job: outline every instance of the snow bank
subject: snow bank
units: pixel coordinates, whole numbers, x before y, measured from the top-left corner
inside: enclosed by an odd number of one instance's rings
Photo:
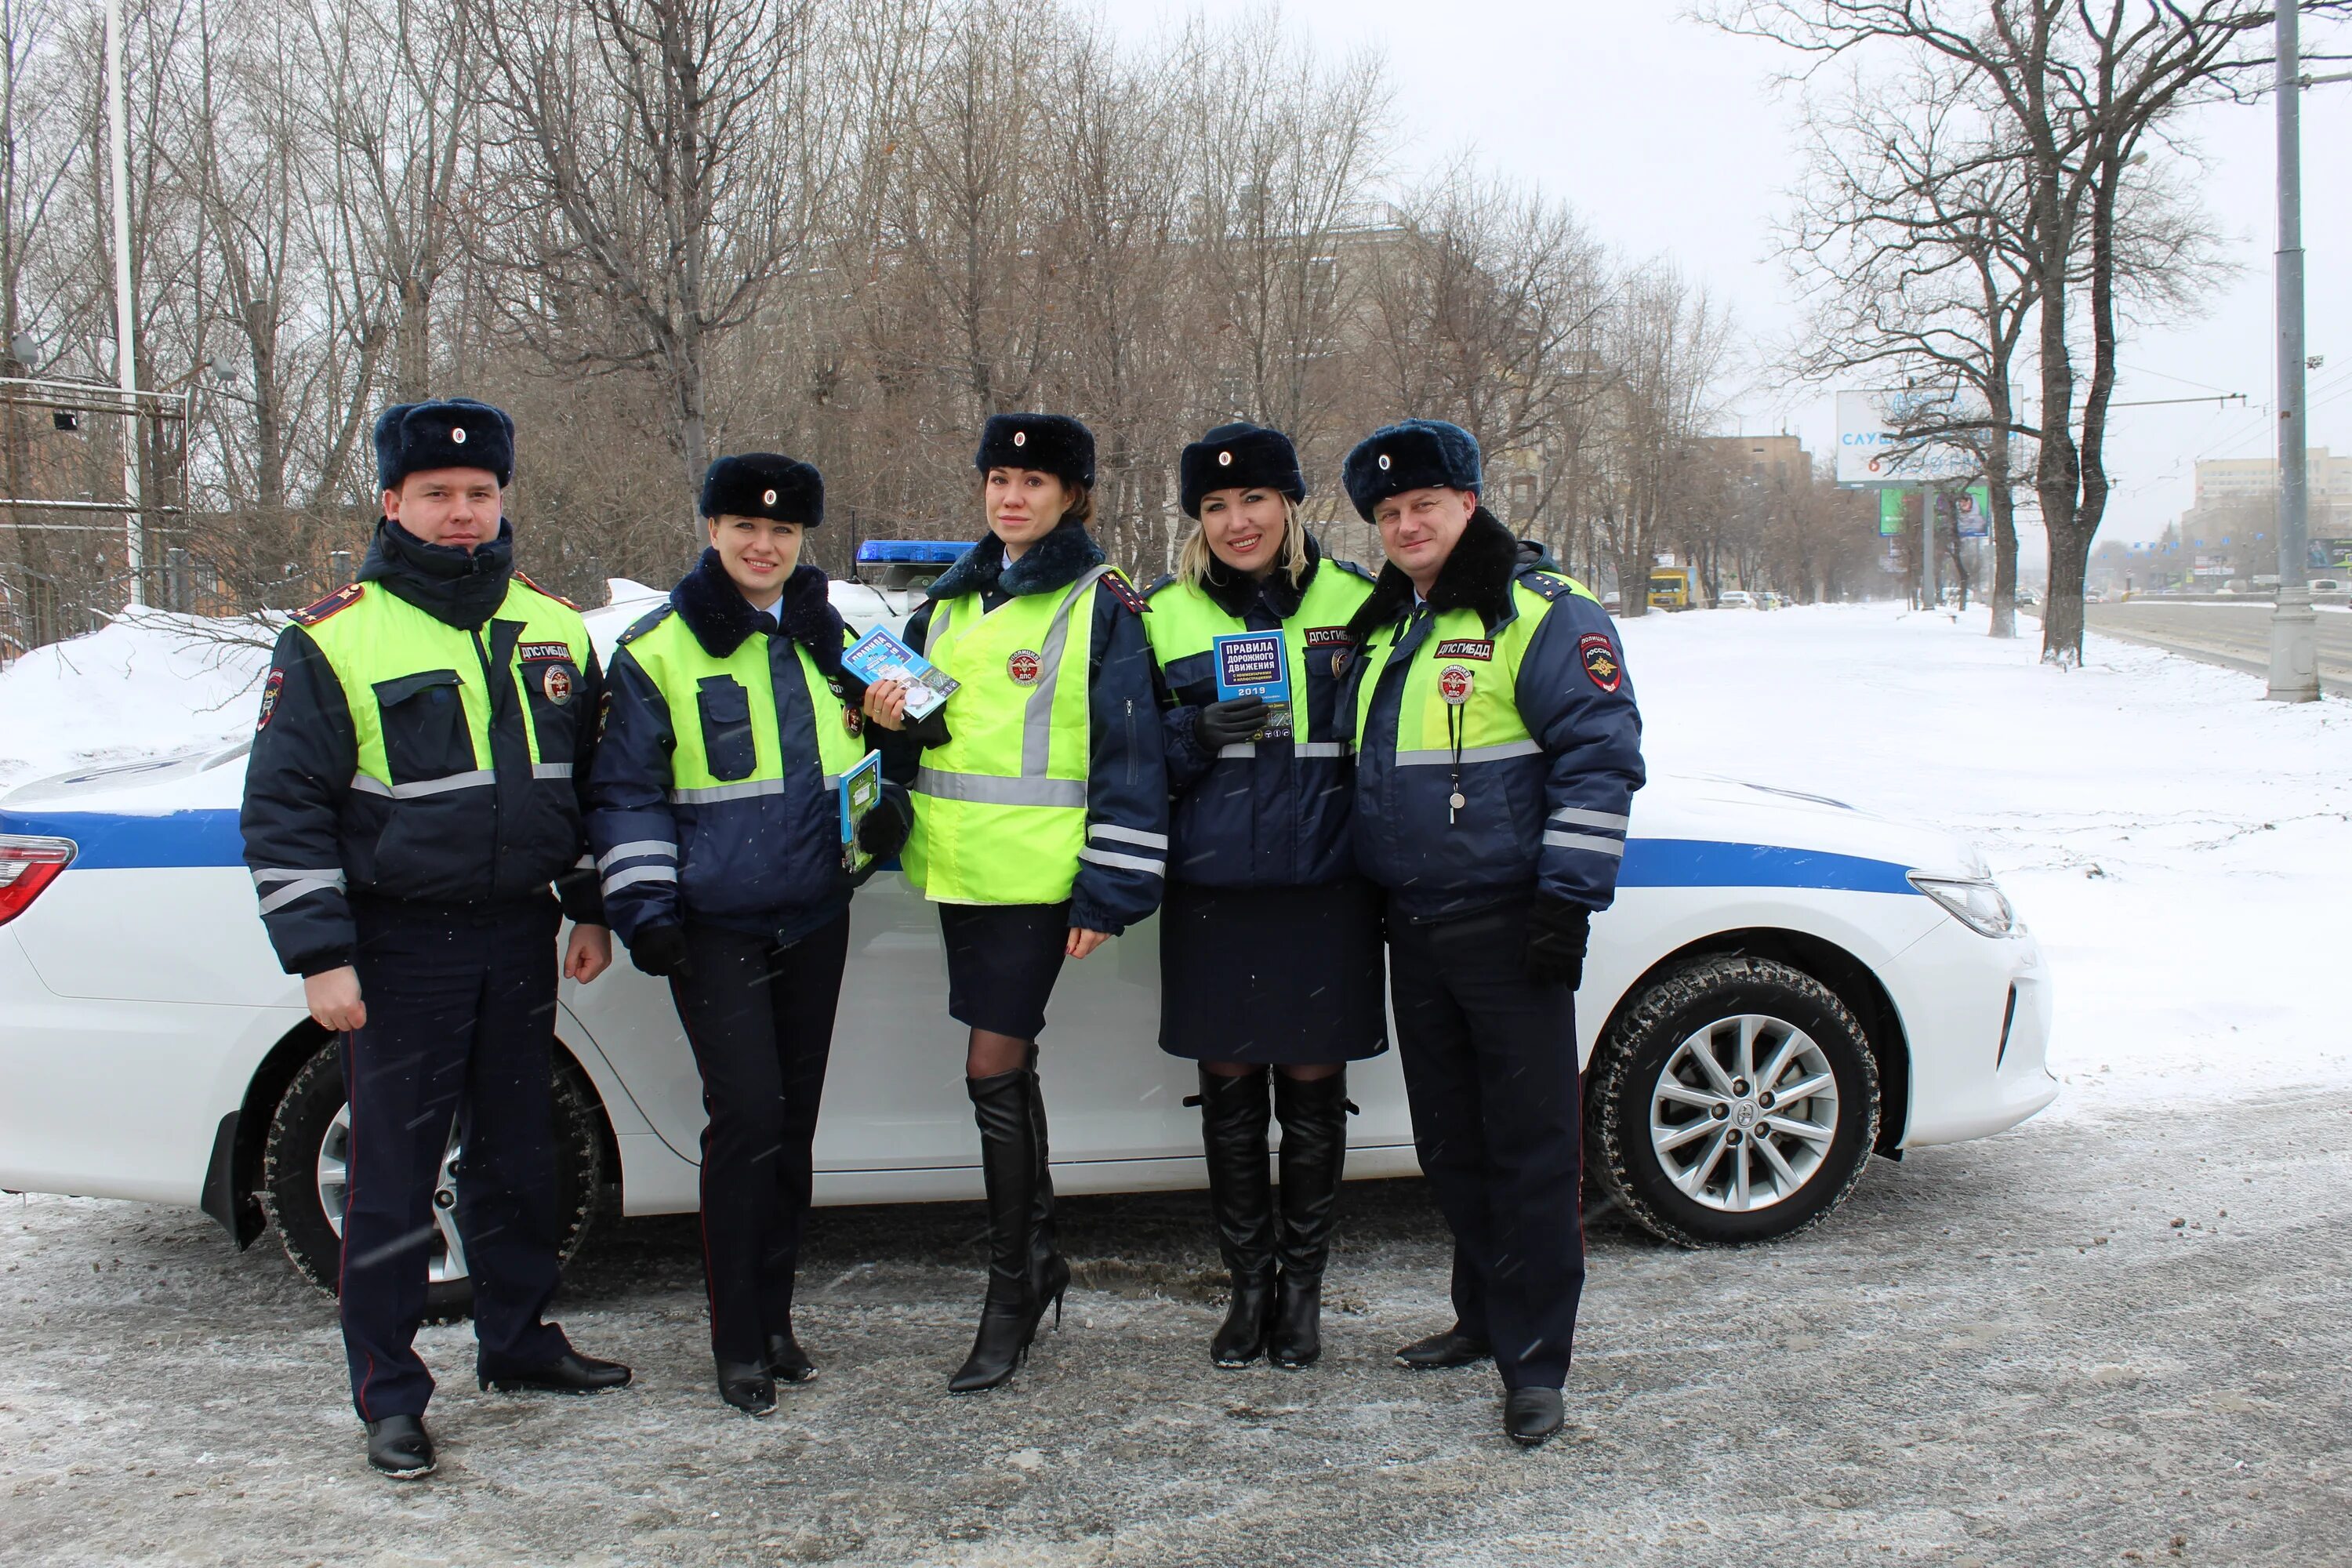
[[[2156,1097],[2231,1096],[2352,1080],[2352,1034],[2344,1022],[2352,941],[2352,703],[2334,699],[2296,708],[2262,702],[2260,679],[2094,635],[2084,668],[2067,673],[2038,663],[2039,625],[2028,620],[2015,643],[1985,637],[1986,620],[1869,605],[1645,616],[1623,626],[1654,768],[1719,773],[1812,791],[1972,836],[2052,958],[2058,1000],[2052,1064],[2069,1086],[2055,1115]]]
[[[212,620],[148,609],[130,609],[98,633],[35,649],[0,673],[0,788],[85,765],[131,761],[231,743],[250,734],[273,632],[252,622]]]

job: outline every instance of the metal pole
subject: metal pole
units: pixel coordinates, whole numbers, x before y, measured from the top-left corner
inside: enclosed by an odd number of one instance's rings
[[[2315,616],[2306,583],[2307,496],[2304,261],[2300,216],[2299,74],[2298,3],[2284,0],[2276,7],[2278,250],[2276,256],[2279,583],[2273,616],[2267,699],[2301,703],[2318,700]]]
[[[123,463],[126,508],[126,560],[130,582],[130,605],[143,605],[143,531],[139,458],[140,422],[138,414],[132,279],[128,190],[127,113],[125,103],[121,0],[107,0],[105,15],[107,89],[111,165],[118,383],[130,407]]]

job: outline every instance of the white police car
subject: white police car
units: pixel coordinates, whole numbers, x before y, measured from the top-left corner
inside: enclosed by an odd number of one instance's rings
[[[1764,1241],[1817,1221],[1853,1187],[1871,1154],[1990,1135],[2033,1115],[2057,1094],[2043,1060],[2053,996],[2041,953],[1976,856],[1947,837],[1822,799],[1729,780],[1657,778],[1639,796],[1615,907],[1597,919],[1577,1016],[1586,1068],[1589,1168],[1606,1192],[1651,1231],[1683,1244]],[[347,1127],[338,1056],[267,945],[237,831],[244,747],[46,779],[0,797],[0,1188],[199,1205],[244,1246],[274,1221],[290,1258],[314,1282],[331,1284],[341,1211]],[[917,894],[886,875],[856,899],[852,953],[816,1148],[820,1203],[977,1198],[982,1189],[935,916]],[[558,1016],[562,1177],[572,1248],[608,1194],[629,1215],[690,1211],[696,1205],[700,1084],[665,986],[621,963],[593,985],[564,984]],[[1054,1000],[1045,1065],[1053,1093],[1057,1183],[1071,1193],[1202,1185],[1192,1068],[1157,1050],[1157,933],[1148,923],[1066,973]],[[1351,1176],[1395,1176],[1417,1170],[1394,1053],[1354,1068]],[[468,1289],[452,1208],[460,1150],[445,1162],[432,1310],[462,1310]],[[640,600],[593,613],[591,626],[605,644],[647,606]],[[884,607],[847,584],[842,607],[856,621]]]

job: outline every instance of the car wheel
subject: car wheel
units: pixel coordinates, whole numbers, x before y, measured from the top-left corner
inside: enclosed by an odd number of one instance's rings
[[[330,1037],[299,1070],[281,1096],[268,1135],[263,1178],[263,1199],[289,1258],[301,1276],[331,1296],[338,1290],[341,1230],[347,1194],[351,1124],[338,1040]],[[594,1094],[575,1067],[559,1059],[552,1084],[556,1139],[556,1197],[561,1259],[568,1264],[583,1242],[604,1177],[604,1145]],[[456,1216],[457,1191],[462,1176],[462,1147],[453,1122],[433,1194],[435,1232],[428,1255],[425,1322],[455,1321],[470,1313],[473,1290]]]
[[[1783,1237],[1821,1220],[1858,1182],[1875,1142],[1879,1110],[1876,1072],[1864,1033],[1852,1012],[1821,981],[1784,963],[1754,957],[1716,956],[1695,960],[1654,979],[1633,996],[1597,1048],[1587,1076],[1587,1142],[1600,1185],[1635,1221],[1663,1238],[1685,1246],[1751,1244]]]

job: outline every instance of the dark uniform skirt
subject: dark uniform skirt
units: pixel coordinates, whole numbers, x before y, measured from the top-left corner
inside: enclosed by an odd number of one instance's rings
[[[1064,963],[1068,937],[1070,904],[1066,900],[1051,904],[983,905],[938,904],[950,981],[950,1015],[966,1026],[1034,1041],[1044,1026],[1045,1007]]]
[[[1381,895],[1370,883],[1352,879],[1334,886],[1218,889],[1170,881],[1161,913],[1161,1048],[1171,1055],[1195,1060],[1298,1066],[1339,1063],[1377,1056],[1388,1048]]]

